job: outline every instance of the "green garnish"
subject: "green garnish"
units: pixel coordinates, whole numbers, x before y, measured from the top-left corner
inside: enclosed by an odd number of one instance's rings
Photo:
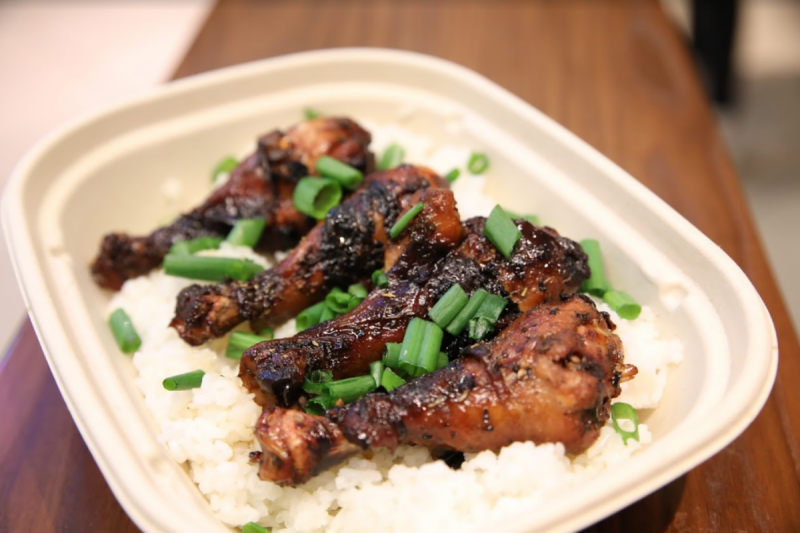
[[[470,156],[467,166],[468,170],[473,174],[478,175],[484,173],[488,169],[489,165],[489,160],[486,154],[483,153],[473,152]]]
[[[605,294],[605,292],[611,290],[611,286],[606,277],[600,245],[598,241],[593,239],[586,239],[579,242],[582,248],[588,257],[588,265],[590,269],[590,277],[583,282],[581,286],[581,291],[586,292],[594,296],[601,297]]]
[[[318,220],[324,219],[328,212],[340,202],[342,197],[342,192],[341,187],[337,181],[329,178],[304,177],[298,181],[293,196],[293,202],[296,209],[301,212]]]
[[[169,254],[165,257],[163,265],[165,273],[172,276],[211,281],[221,281],[227,278],[243,281],[248,281],[265,269],[253,261],[220,257],[210,257],[190,255],[177,255]]]
[[[639,442],[638,421],[638,416],[636,410],[629,404],[621,402],[616,402],[611,407],[611,414],[612,424],[616,432],[621,435],[625,444],[627,444],[627,440],[632,438]],[[620,420],[628,420],[632,422],[634,427],[633,431],[627,431],[621,428],[619,424]]]
[[[205,236],[187,240],[175,242],[171,247],[168,254],[177,255],[190,255],[203,250],[219,248],[224,239],[220,237]]]
[[[128,314],[122,308],[118,308],[108,317],[108,323],[112,333],[118,346],[123,353],[128,354],[134,353],[141,345],[141,339],[136,331]]]
[[[220,174],[231,174],[234,169],[239,165],[238,160],[232,156],[228,156],[219,161],[218,163],[214,168],[211,173],[212,181],[216,180]]]
[[[399,235],[422,210],[424,207],[424,202],[419,202],[405,213],[392,227],[390,230],[390,237],[394,239]]]
[[[363,180],[363,174],[357,169],[351,166],[341,162],[329,156],[321,156],[316,163],[316,170],[321,176],[335,180],[344,188],[352,190],[358,187]]]
[[[438,300],[428,313],[428,317],[435,323],[444,329],[468,303],[469,298],[459,284],[455,284]]]
[[[165,378],[162,383],[163,387],[167,390],[172,391],[182,391],[201,387],[203,377],[206,373],[202,370],[196,370],[191,372],[181,374]]]
[[[515,246],[520,239],[522,235],[518,228],[501,206],[497,205],[492,211],[485,224],[484,234],[500,252],[506,259],[510,259],[512,253]]]
[[[237,331],[231,334],[226,350],[226,357],[233,359],[240,360],[244,352],[251,347],[262,342],[268,341],[272,339],[272,337],[267,338],[262,336]]]
[[[382,171],[391,169],[401,164],[405,155],[404,150],[400,145],[392,143],[383,154],[377,168]]]
[[[447,181],[451,183],[455,181],[460,175],[460,170],[457,168],[455,168],[450,171],[444,176]]]
[[[622,318],[629,320],[633,320],[637,318],[641,312],[641,306],[629,295],[623,291],[609,290],[603,294],[604,301]]]
[[[258,242],[264,229],[266,221],[262,218],[257,218],[253,219],[241,219],[236,221],[233,228],[227,236],[226,241],[231,244],[253,248]]]

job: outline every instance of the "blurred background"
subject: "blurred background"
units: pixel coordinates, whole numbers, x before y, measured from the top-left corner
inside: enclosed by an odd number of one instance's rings
[[[0,70],[3,74],[0,103],[0,186],[4,185],[15,164],[34,143],[56,127],[72,119],[115,102],[142,94],[169,79],[215,3],[211,0],[122,0],[111,3],[96,1],[0,0]],[[692,0],[662,0],[663,7],[690,43],[694,42],[699,66],[717,110],[720,126],[734,159],[768,255],[798,332],[800,325],[800,171],[800,0],[739,0],[736,16],[719,10],[725,2],[696,2],[714,6],[710,12],[695,12]],[[4,238],[0,235],[0,355],[4,354],[26,314],[13,274]],[[725,28],[734,28],[731,53],[727,54]]]

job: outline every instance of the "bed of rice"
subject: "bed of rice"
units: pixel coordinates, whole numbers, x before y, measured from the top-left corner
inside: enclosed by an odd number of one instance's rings
[[[514,443],[497,453],[485,452],[468,456],[459,471],[448,468],[442,461],[433,461],[426,448],[402,446],[394,454],[378,449],[370,461],[358,456],[296,488],[283,488],[258,478],[256,465],[249,463],[249,452],[259,449],[252,432],[260,411],[237,377],[238,363],[223,356],[227,337],[197,348],[185,344],[169,326],[177,293],[192,281],[167,276],[161,271],[127,282],[109,303],[109,313],[120,306],[128,312],[143,341],[132,360],[138,374],[137,385],[160,431],[159,437],[177,462],[183,464],[222,522],[237,527],[252,521],[272,528],[272,532],[295,532],[458,531],[516,509],[539,505],[548,493],[571,485],[625,459],[652,439],[645,423],[639,426],[640,441],[629,440],[626,446],[610,425],[604,427],[597,442],[580,457],[568,458],[561,444]],[[623,385],[620,399],[639,409],[656,408],[664,390],[669,366],[681,362],[684,348],[678,340],[661,339],[654,312],[644,305],[641,316],[635,321],[624,320],[610,312],[625,346],[626,362],[636,365],[640,372],[634,380]],[[495,203],[481,193],[487,176],[472,176],[463,169],[471,150],[459,146],[434,147],[429,139],[394,126],[365,125],[373,132],[373,149],[378,153],[392,141],[404,146],[407,160],[426,164],[443,174],[456,166],[462,168],[462,177],[453,186],[462,216],[487,215]],[[161,385],[165,377],[197,369],[207,372],[199,389],[168,393]],[[247,257],[269,267],[269,261],[245,248],[223,245],[221,249],[203,254]],[[292,320],[275,332],[278,337],[294,333]],[[599,308],[611,311],[601,302]]]

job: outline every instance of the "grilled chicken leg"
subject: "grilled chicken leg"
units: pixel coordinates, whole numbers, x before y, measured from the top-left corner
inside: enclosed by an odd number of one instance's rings
[[[578,245],[549,228],[539,228],[524,220],[516,221],[523,235],[510,260],[505,259],[483,234],[485,219],[475,218],[466,222],[468,234],[461,244],[444,258],[428,255],[432,260],[422,261],[418,250],[431,245],[425,238],[418,247],[407,251],[388,273],[389,288],[375,290],[353,311],[287,339],[280,339],[258,344],[246,351],[241,361],[240,375],[248,388],[256,393],[260,405],[280,404],[287,407],[298,400],[305,375],[314,369],[328,369],[338,379],[366,373],[370,363],[379,360],[387,342],[400,342],[412,317],[425,317],[429,309],[453,284],[458,283],[469,294],[480,288],[509,299],[508,313],[525,311],[543,302],[555,302],[564,294],[574,293],[589,274],[586,256]]]
[[[392,266],[403,241],[388,244],[388,232],[402,211],[421,201],[427,201],[437,196],[432,193],[413,195],[422,189],[446,187],[446,182],[432,171],[423,167],[404,165],[394,169],[368,176],[360,189],[329,213],[324,222],[316,226],[283,261],[247,282],[229,281],[215,285],[191,285],[179,294],[174,317],[171,324],[188,344],[197,345],[224,334],[242,322],[251,320],[255,329],[281,323],[322,299],[334,286],[346,286],[368,277],[374,270]]]
[[[122,233],[111,233],[104,237],[98,254],[91,266],[92,277],[99,286],[118,291],[126,280],[146,273],[160,265],[164,257],[174,242],[206,236],[226,236],[235,222],[242,218],[266,218],[266,226],[258,248],[265,250],[281,250],[294,245],[314,224],[314,220],[298,212],[293,206],[292,197],[296,181],[314,171],[317,159],[323,155],[328,155],[366,172],[372,171],[373,157],[367,148],[371,140],[371,135],[349,118],[315,118],[299,124],[285,132],[275,130],[259,139],[256,151],[239,164],[226,184],[215,191],[200,206],[181,216],[170,225],[158,229],[147,236],[132,236]]]
[[[557,304],[543,304],[525,313],[490,342],[476,344],[445,368],[417,379],[388,393],[372,393],[349,405],[334,408],[323,417],[277,407],[267,408],[256,426],[257,437],[262,446],[260,477],[283,484],[297,484],[360,451],[372,447],[385,447],[393,451],[399,444],[416,444],[439,450],[455,450],[464,452],[495,451],[516,441],[562,442],[569,454],[580,454],[593,443],[610,416],[610,401],[620,394],[619,382],[623,376],[633,376],[636,368],[623,364],[622,345],[607,314],[598,312],[590,298],[577,295]]]

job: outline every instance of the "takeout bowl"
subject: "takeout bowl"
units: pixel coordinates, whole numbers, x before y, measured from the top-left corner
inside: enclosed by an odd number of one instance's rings
[[[727,445],[754,419],[768,397],[777,369],[777,342],[772,322],[754,287],[733,261],[692,225],[623,170],[537,110],[485,78],[451,62],[413,53],[374,49],[340,49],[297,54],[226,69],[167,84],[150,95],[80,120],[50,135],[24,158],[10,179],[2,200],[2,219],[18,279],[46,357],[75,422],[116,497],[137,525],[145,531],[226,531],[184,471],[156,439],[156,428],[133,381],[136,371],[116,347],[104,320],[109,294],[94,286],[87,267],[104,233],[118,229],[141,234],[200,201],[209,190],[208,171],[223,153],[238,153],[260,133],[296,122],[309,103],[331,114],[350,115],[381,123],[402,122],[402,126],[441,141],[454,138],[492,154],[493,176],[487,192],[511,211],[534,212],[563,234],[577,239],[593,237],[602,241],[610,279],[656,310],[663,335],[681,338],[687,350],[683,364],[672,372],[660,407],[645,416],[655,440],[623,465],[570,489],[569,498],[551,499],[531,512],[508,516],[492,527],[502,531],[565,531],[578,529],[611,514],[673,480]]]

